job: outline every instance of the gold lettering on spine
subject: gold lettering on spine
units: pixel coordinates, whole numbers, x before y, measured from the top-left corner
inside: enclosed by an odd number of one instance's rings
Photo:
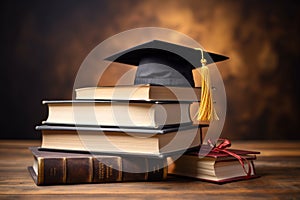
[[[104,168],[103,163],[99,162],[99,169],[98,176],[99,180],[103,180],[104,178]]]
[[[112,175],[112,165],[108,165],[110,166],[106,166],[106,179],[109,179]]]

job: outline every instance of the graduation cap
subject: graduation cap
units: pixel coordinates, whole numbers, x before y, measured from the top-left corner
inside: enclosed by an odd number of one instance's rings
[[[195,87],[192,70],[201,66],[201,62],[202,56],[199,50],[188,47],[157,40],[153,40],[125,50],[105,58],[107,60],[124,64],[138,66],[135,78],[134,84],[148,84],[169,86],[190,87]],[[203,51],[203,56],[206,58],[207,64],[222,61],[228,59],[228,57],[210,52]]]
[[[210,83],[208,71],[206,64],[222,61],[228,59],[228,57],[198,49],[170,43],[158,40],[154,40],[147,42],[122,51],[108,57],[105,60],[131,65],[138,66],[135,78],[134,84],[147,84],[168,86],[189,87],[195,87],[195,85],[192,70],[196,68],[201,67],[200,73],[204,75],[202,78],[202,86],[200,107],[199,110],[209,110],[213,109],[212,100],[210,93],[211,89],[209,85]],[[210,115],[212,116],[201,117],[198,119],[203,120],[214,118],[213,115],[206,112],[204,115]],[[201,109],[201,104],[203,105]],[[210,101],[210,103],[206,102]]]

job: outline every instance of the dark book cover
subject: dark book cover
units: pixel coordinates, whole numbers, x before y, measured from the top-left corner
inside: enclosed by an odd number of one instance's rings
[[[33,166],[27,167],[34,181],[38,185],[50,185],[69,184],[92,183],[123,182],[121,181],[157,181],[162,180],[167,176],[166,163],[166,158],[128,157],[112,155],[94,155],[86,153],[55,152],[47,151],[42,151],[37,147],[29,147],[32,153],[34,158]]]
[[[102,99],[104,100],[98,99],[77,99],[75,100],[45,100],[41,103],[46,104],[66,104],[73,103],[71,104],[84,103],[106,103],[112,103],[110,104],[117,103],[124,103],[125,105],[129,103],[142,104],[146,104],[144,103],[151,104],[181,104],[179,103],[185,104],[189,104],[195,101],[183,101],[165,100],[146,100],[148,101],[142,100],[110,100]]]
[[[92,131],[113,132],[119,132],[132,133],[149,134],[153,135],[154,134],[164,134],[177,131],[184,130],[195,129],[204,127],[208,127],[208,125],[206,124],[193,125],[190,123],[162,127],[158,129],[156,128],[144,128],[128,127],[106,126],[101,126],[83,125],[85,126],[79,125],[55,124],[47,123],[46,124],[40,125],[35,127],[35,129],[40,131],[45,130],[61,130],[82,131]]]

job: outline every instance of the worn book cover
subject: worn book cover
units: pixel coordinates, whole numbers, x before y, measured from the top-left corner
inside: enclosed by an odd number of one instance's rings
[[[85,153],[56,152],[40,150],[39,147],[29,147],[33,155],[33,166],[27,167],[34,181],[38,185],[48,185],[69,184],[92,183],[122,182],[125,181],[157,181],[165,179],[167,174],[166,162],[166,158],[156,158],[143,156],[143,157],[118,156],[114,155],[94,155]]]

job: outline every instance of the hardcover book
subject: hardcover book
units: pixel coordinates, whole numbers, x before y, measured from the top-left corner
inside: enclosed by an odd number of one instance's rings
[[[131,154],[149,154],[158,156],[164,154],[173,153],[197,147],[201,144],[201,127],[192,125],[191,126],[175,127],[160,129],[142,129],[130,128],[124,129],[116,128],[90,127],[84,126],[80,127],[66,126],[55,126],[43,125],[35,127],[42,132],[42,143],[41,147],[48,149],[82,151],[90,151],[106,153],[113,153],[118,154],[122,153]]]
[[[186,154],[182,156],[178,159],[173,162],[172,158],[170,156],[168,159],[169,164],[168,169],[168,173],[170,174],[183,176],[195,178],[202,180],[219,183],[223,183],[251,178],[257,177],[255,170],[254,160],[257,158],[255,154],[259,154],[259,152],[242,150],[230,149],[230,151],[241,156],[245,159],[247,159],[247,162],[244,162],[244,168],[239,161],[234,157],[222,152],[218,153],[212,152],[208,153],[205,157],[199,157],[198,152],[191,152]],[[247,175],[244,169],[251,171],[250,177]]]
[[[45,151],[41,150],[37,147],[30,147],[34,160],[32,166],[28,167],[28,169],[34,181],[38,185],[48,185],[69,184],[92,183],[122,182],[127,181],[159,181],[165,179],[167,175],[166,158],[140,157],[121,156],[109,155],[70,153]]]
[[[42,102],[48,106],[48,118],[42,123],[47,124],[92,125],[108,126],[131,127],[135,127],[158,128],[164,126],[183,124],[191,124],[192,122],[190,115],[190,102],[159,102],[155,101],[151,102],[141,101],[113,101],[81,100],[67,101],[61,100],[59,101],[44,101]]]
[[[155,85],[145,84],[139,85],[129,85],[115,86],[111,86],[91,87],[79,88],[75,90],[76,99],[91,99],[114,100],[143,100],[147,101],[151,100],[168,101],[199,101],[201,92],[201,88],[179,87],[171,86],[167,86],[169,87]]]

